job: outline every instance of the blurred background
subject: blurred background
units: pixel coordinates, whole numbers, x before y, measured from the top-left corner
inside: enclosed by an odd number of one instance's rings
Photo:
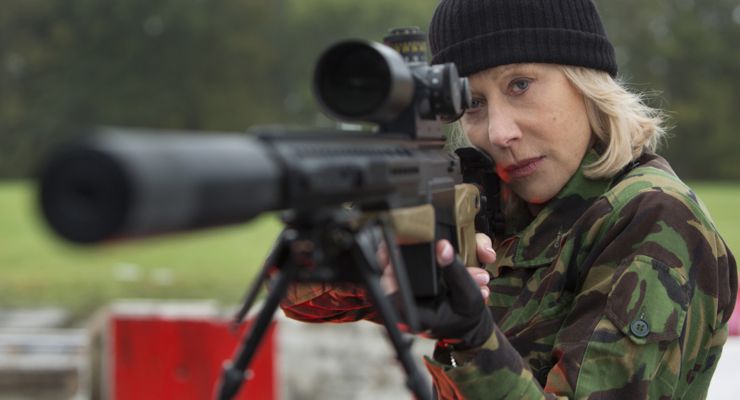
[[[380,41],[389,28],[414,25],[426,29],[436,1],[422,0],[347,1],[343,0],[4,0],[0,17],[0,326],[14,323],[17,310],[51,309],[57,327],[82,327],[96,310],[119,298],[188,299],[214,299],[227,307],[238,302],[280,228],[275,216],[266,216],[243,226],[89,249],[58,242],[43,226],[37,214],[33,176],[40,159],[55,145],[80,135],[89,125],[110,125],[220,131],[245,131],[254,124],[329,126],[333,123],[319,113],[310,90],[311,73],[319,52],[338,39],[355,37]],[[723,236],[735,252],[740,252],[740,163],[740,3],[736,0],[596,0],[617,53],[621,78],[637,91],[649,93],[650,103],[667,111],[673,127],[671,138],[660,151],[707,204]]]

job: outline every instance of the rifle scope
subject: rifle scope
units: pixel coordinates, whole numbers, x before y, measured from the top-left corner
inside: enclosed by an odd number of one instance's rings
[[[465,78],[460,79],[454,64],[429,65],[424,62],[408,62],[398,53],[389,47],[375,42],[359,40],[349,40],[338,43],[326,50],[318,60],[314,75],[314,91],[317,99],[325,112],[335,119],[381,123],[391,123],[409,110],[417,112],[420,118],[433,120],[438,117],[447,120],[455,119],[470,103],[470,95]]]

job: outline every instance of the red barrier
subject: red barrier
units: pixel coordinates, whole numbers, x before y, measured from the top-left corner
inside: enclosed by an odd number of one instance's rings
[[[122,316],[114,314],[109,321],[108,329],[110,342],[107,347],[107,398],[112,400],[181,399],[209,399],[214,397],[214,389],[222,370],[223,361],[230,359],[247,328],[246,324],[237,332],[232,332],[227,321],[205,318],[165,318],[153,316]],[[250,365],[251,379],[245,382],[237,399],[274,399],[278,397],[276,384],[275,335],[275,323],[273,322],[267,332],[261,346]]]

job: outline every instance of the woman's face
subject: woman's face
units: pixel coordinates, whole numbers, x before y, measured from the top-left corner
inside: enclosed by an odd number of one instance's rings
[[[518,196],[533,205],[545,203],[556,195],[576,171],[589,146],[591,131],[583,98],[557,66],[546,64],[509,64],[481,71],[469,77],[473,100],[473,104],[461,119],[462,126],[471,143],[478,148],[485,151],[494,159],[498,175]]]

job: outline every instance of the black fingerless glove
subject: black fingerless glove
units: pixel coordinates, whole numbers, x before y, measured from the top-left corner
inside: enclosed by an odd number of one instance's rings
[[[492,316],[481,295],[480,289],[463,264],[460,258],[456,256],[452,264],[441,269],[443,278],[446,284],[446,292],[430,300],[417,301],[417,306],[422,329],[427,330],[434,338],[443,339],[453,344],[456,350],[463,350],[478,347],[487,341],[494,329],[494,324]]]

